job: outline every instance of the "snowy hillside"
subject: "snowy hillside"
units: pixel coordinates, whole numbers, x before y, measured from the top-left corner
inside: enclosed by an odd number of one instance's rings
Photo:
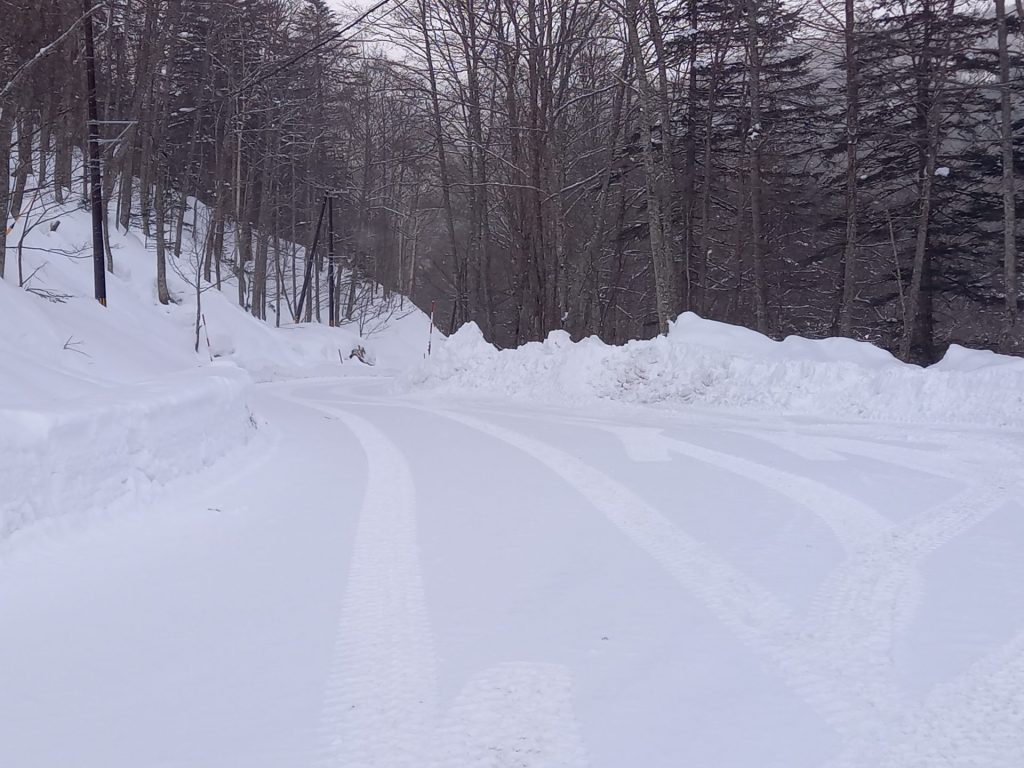
[[[357,343],[379,356],[384,367],[400,367],[425,354],[428,321],[411,303],[396,304],[374,325],[388,330],[360,340],[355,324],[332,330],[318,324],[292,325],[289,318],[282,317],[282,328],[272,328],[273,316],[265,323],[250,316],[233,301],[234,281],[227,277],[223,294],[205,285],[201,298],[204,320],[198,353],[193,352],[195,315],[194,279],[195,265],[184,255],[177,265],[169,255],[168,281],[175,303],[162,307],[157,301],[153,244],[137,229],[125,234],[113,228],[110,233],[115,273],[107,275],[109,304],[105,311],[92,300],[91,227],[88,211],[75,205],[51,206],[43,226],[35,226],[25,239],[23,264],[19,267],[14,253],[27,217],[15,225],[5,282],[0,285],[10,332],[0,338],[3,354],[28,355],[36,362],[8,366],[3,376],[27,375],[37,367],[97,382],[125,382],[208,363],[211,358],[229,361],[260,379],[279,374],[311,374],[318,364],[333,372]],[[36,381],[28,388],[0,378],[0,396],[5,398],[33,392],[50,397],[62,395],[58,383]],[[17,290],[19,274],[24,276],[25,287],[39,295]]]
[[[195,352],[195,326],[194,263],[171,264],[168,280],[175,303],[163,306],[157,302],[154,253],[139,231],[110,233],[115,272],[107,275],[108,307],[100,307],[93,298],[90,213],[72,204],[58,206],[49,199],[44,214],[28,212],[11,231],[6,280],[0,280],[0,314],[4,319],[0,356],[0,484],[7,494],[0,509],[0,541],[32,522],[59,514],[98,508],[128,494],[144,492],[181,475],[202,469],[251,439],[259,423],[245,403],[248,383],[282,376],[365,375],[369,368],[350,355],[358,344],[367,350],[366,360],[383,370],[404,366],[425,353],[429,321],[417,308],[399,298],[371,324],[376,333],[361,339],[354,325],[333,329],[320,324],[272,326],[247,314],[227,295],[212,289],[202,292],[200,348]]]

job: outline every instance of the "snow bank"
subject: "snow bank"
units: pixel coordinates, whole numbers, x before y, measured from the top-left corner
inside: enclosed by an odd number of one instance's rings
[[[926,369],[903,363],[876,346],[843,338],[812,340],[792,336],[779,343],[749,329],[708,321],[688,312],[679,317],[666,336],[610,347],[595,337],[573,343],[565,332],[552,332],[544,343],[529,343],[517,349],[499,351],[484,340],[478,328],[470,323],[439,345],[431,358],[405,374],[399,385],[407,389],[425,388],[467,394],[482,393],[558,402],[582,402],[601,399],[643,404],[701,405],[766,412],[893,421],[932,422],[1024,427],[1024,360],[953,346],[942,362]]]
[[[371,365],[391,369],[407,367],[423,357],[430,320],[408,300],[400,307],[397,299],[386,327],[376,334],[360,337],[355,324],[334,328],[321,324],[287,324],[274,328],[242,311],[232,299],[216,291],[203,296],[203,311],[207,324],[201,339],[200,353],[233,362],[261,381],[315,375],[367,374]],[[365,363],[356,359],[352,353],[359,346],[365,350]]]
[[[0,409],[0,489],[0,540],[36,521],[98,508],[127,495],[141,493],[186,474],[195,472],[247,442],[256,426],[242,393],[248,378],[228,366],[216,375],[190,373],[168,376],[157,382],[115,388],[72,403],[44,409]]]

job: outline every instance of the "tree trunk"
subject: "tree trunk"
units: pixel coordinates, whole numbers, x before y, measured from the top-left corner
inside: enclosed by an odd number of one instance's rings
[[[253,260],[252,242],[253,232],[253,221],[256,211],[256,191],[254,187],[255,165],[250,164],[246,176],[245,185],[244,206],[240,211],[240,215],[236,221],[237,260],[235,265],[238,293],[238,305],[245,308],[247,304],[247,298],[249,293],[246,281],[246,265]]]
[[[660,150],[658,154],[658,192],[661,202],[664,257],[672,266],[673,283],[672,308],[673,321],[678,304],[676,294],[685,295],[689,293],[689,267],[684,258],[683,273],[684,291],[680,292],[676,283],[678,273],[672,207],[675,197],[675,177],[673,165],[674,142],[667,63],[669,58],[663,38],[657,0],[648,0],[648,21],[655,54],[658,77],[658,85],[656,93],[657,113],[660,125]]]
[[[1003,208],[1003,250],[1006,323],[1003,345],[1009,349],[1015,344],[1014,334],[1018,315],[1018,294],[1016,230],[1015,191],[1013,135],[1009,53],[1005,0],[995,0],[998,31],[998,48],[1000,77],[1002,186]]]
[[[696,200],[698,101],[697,63],[698,45],[692,32],[690,36],[687,64],[688,68],[686,99],[686,118],[685,165],[682,195],[683,211],[683,280],[682,291],[684,309],[691,310],[695,308],[702,312],[701,306],[695,301],[694,278],[694,236]],[[690,30],[696,30],[699,18],[697,0],[688,0],[687,7]]]
[[[625,17],[629,47],[633,57],[640,110],[640,136],[645,182],[650,244],[654,271],[656,308],[660,333],[667,333],[669,322],[674,319],[674,305],[673,296],[675,285],[672,260],[668,255],[668,245],[663,227],[663,214],[659,189],[659,162],[655,155],[651,126],[654,116],[651,101],[651,90],[647,75],[637,27],[637,0],[627,0]]]
[[[846,122],[846,230],[843,257],[843,286],[838,331],[841,336],[852,336],[853,307],[857,292],[857,244],[858,232],[857,209],[858,157],[859,112],[858,53],[856,40],[854,0],[845,0],[845,28]]]
[[[59,204],[63,204],[65,200],[65,191],[70,189],[72,183],[71,156],[71,147],[73,143],[75,133],[71,122],[79,116],[74,109],[60,117],[61,129],[56,137],[53,175],[54,173],[54,193],[55,199]],[[60,102],[64,104],[71,104],[70,79],[67,79],[62,86]]]
[[[260,182],[260,203],[256,221],[259,228],[257,235],[257,243],[252,286],[251,309],[252,315],[265,320],[265,312],[268,263],[268,253],[270,234],[270,203],[273,184],[271,170],[271,158],[276,149],[276,143],[272,137],[268,142],[266,153],[262,161],[263,165]]]
[[[129,227],[133,195],[136,151],[132,146],[124,154],[119,173],[120,179],[118,203],[117,210],[119,227],[126,232]]]
[[[46,186],[49,170],[48,166],[49,160],[52,113],[52,108],[42,117],[42,124],[40,130],[38,177],[38,184],[41,188]]]
[[[722,61],[721,51],[716,51],[712,64],[708,86],[708,105],[704,124],[703,161],[703,174],[701,188],[701,232],[698,246],[699,250],[697,266],[697,312],[703,316],[708,312],[708,284],[707,277],[709,265],[712,212],[712,181],[714,177],[714,154],[713,131],[717,105],[718,87]]]
[[[157,265],[157,289],[159,302],[165,305],[170,303],[170,296],[167,284],[166,271],[166,204],[167,196],[165,186],[165,174],[162,168],[156,171],[156,183],[154,199],[154,215]]]
[[[11,108],[7,106],[0,106],[0,279],[4,278],[8,227],[12,225],[9,215],[10,189],[9,180],[10,154],[12,131]]]
[[[765,334],[769,332],[767,308],[767,290],[763,248],[761,203],[762,199],[762,134],[760,90],[761,80],[761,68],[759,44],[759,27],[758,22],[759,0],[747,0],[748,34],[748,65],[750,109],[749,193],[750,199],[751,251],[753,278],[753,295],[756,327],[758,331]]]
[[[32,132],[30,123],[27,115],[23,114],[17,124],[17,163],[15,173],[15,182],[9,204],[11,218],[17,217],[21,211],[29,174],[32,169]]]
[[[462,271],[459,249],[457,244],[451,198],[451,186],[445,146],[437,83],[427,13],[428,3],[424,0],[420,0],[420,20],[422,28],[432,111],[431,117],[435,134],[435,145],[442,191],[442,198],[446,225],[455,273],[459,275]],[[459,278],[456,276],[456,307],[463,298],[459,290]],[[350,320],[351,309],[348,314]]]
[[[926,157],[919,189],[919,203],[916,226],[915,245],[911,279],[900,347],[900,358],[909,362],[914,346],[921,347],[926,358],[931,356],[931,339],[926,337],[930,311],[924,304],[931,301],[930,290],[930,280],[925,279],[930,269],[927,252],[932,191],[936,160],[936,149],[932,134],[933,127],[928,125],[929,136]],[[929,111],[931,124],[936,119],[934,106]]]

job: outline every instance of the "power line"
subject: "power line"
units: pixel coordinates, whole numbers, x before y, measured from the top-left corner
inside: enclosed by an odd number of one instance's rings
[[[236,96],[243,92],[276,75],[297,63],[311,54],[325,47],[338,40],[349,31],[361,23],[373,13],[395,0],[379,0],[379,1],[333,34],[286,60],[267,73],[254,77],[248,83],[244,83],[231,93],[229,97]],[[397,6],[401,7],[408,0],[398,0]]]

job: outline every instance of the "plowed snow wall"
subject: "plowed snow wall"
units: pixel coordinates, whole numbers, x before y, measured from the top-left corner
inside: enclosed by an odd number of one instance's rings
[[[0,409],[0,540],[37,521],[94,509],[201,469],[248,441],[256,426],[244,399],[245,377],[228,372],[223,375],[197,372],[165,378],[158,383],[119,387],[84,401],[44,411]]]
[[[499,395],[530,400],[577,404],[594,400],[673,406],[704,406],[751,411],[764,414],[797,414],[817,417],[996,427],[1024,428],[1024,360],[954,347],[942,362],[926,369],[901,363],[882,349],[847,339],[808,340],[793,336],[780,343],[749,330],[684,315],[666,336],[610,347],[594,337],[573,343],[564,332],[552,332],[546,341],[500,351],[486,342],[474,324],[467,325],[437,347],[431,357],[404,375],[399,385],[410,391],[427,389],[469,395]]]

